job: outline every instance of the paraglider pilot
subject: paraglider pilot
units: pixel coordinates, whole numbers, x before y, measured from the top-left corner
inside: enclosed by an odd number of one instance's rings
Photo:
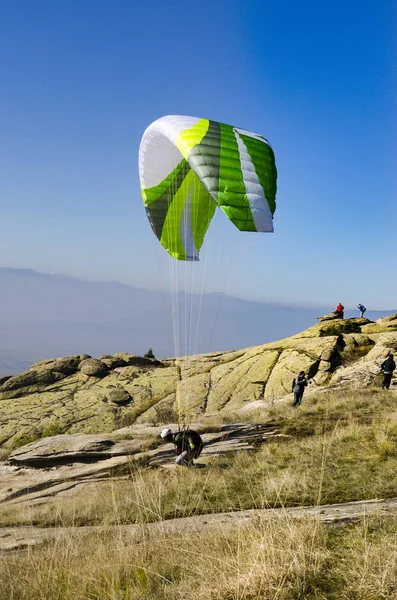
[[[160,435],[163,440],[167,442],[175,444],[175,451],[178,456],[175,461],[176,464],[180,466],[193,466],[194,464],[193,460],[198,458],[202,451],[203,447],[203,442],[201,437],[198,432],[189,429],[182,431],[173,434],[170,428],[166,428],[161,431]]]

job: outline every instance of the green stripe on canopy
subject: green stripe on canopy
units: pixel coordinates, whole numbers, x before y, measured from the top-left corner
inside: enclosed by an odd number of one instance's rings
[[[180,116],[167,116],[157,120],[148,127],[142,138],[139,155],[139,166],[142,194],[148,217],[154,232],[166,250],[174,257],[181,260],[197,260],[204,237],[217,205],[239,230],[273,232],[273,214],[275,210],[277,175],[273,150],[263,137],[232,126],[205,119]]]

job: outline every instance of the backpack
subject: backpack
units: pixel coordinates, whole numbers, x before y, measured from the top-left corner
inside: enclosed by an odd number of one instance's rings
[[[297,383],[297,378],[294,378],[293,382],[292,383],[292,392],[297,393],[301,391],[301,389],[299,385]]]

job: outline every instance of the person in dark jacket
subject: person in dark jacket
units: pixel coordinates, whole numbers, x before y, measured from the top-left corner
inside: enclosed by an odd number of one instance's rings
[[[396,364],[394,360],[394,355],[390,354],[382,364],[381,368],[383,375],[382,389],[389,389],[394,370],[396,369]]]
[[[292,390],[294,394],[294,398],[293,407],[298,407],[301,403],[304,393],[304,389],[308,384],[304,371],[301,371],[294,379],[292,385]]]
[[[198,432],[190,429],[183,430],[176,433],[172,433],[171,429],[167,428],[161,431],[161,437],[164,441],[175,444],[175,451],[178,456],[175,461],[176,464],[180,466],[193,466],[194,464],[193,460],[199,457],[203,448],[203,442],[201,437]]]

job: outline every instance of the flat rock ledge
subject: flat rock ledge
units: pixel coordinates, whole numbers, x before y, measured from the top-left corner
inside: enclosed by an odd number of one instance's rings
[[[175,469],[175,454],[172,444],[160,444],[154,448],[147,449],[148,437],[156,443],[160,442],[159,433],[162,427],[136,427],[119,430],[108,436],[82,434],[73,436],[64,435],[56,436],[32,443],[13,452],[7,463],[0,463],[0,505],[21,507],[36,504],[42,504],[55,497],[67,495],[88,486],[106,483],[113,477],[121,477],[130,472],[133,462],[141,462],[151,466],[169,469]],[[275,427],[259,424],[242,424],[222,425],[215,431],[202,434],[205,446],[198,462],[203,467],[212,457],[230,452],[247,451],[254,451],[256,445],[281,434]],[[204,426],[198,423],[191,427],[202,432]],[[176,431],[176,425],[171,425],[172,430]]]
[[[70,435],[64,434],[44,438],[26,445],[12,452],[7,462],[9,465],[41,468],[54,467],[77,463],[96,463],[110,458],[119,457],[129,458],[146,450],[148,438],[156,447],[147,452],[150,462],[160,465],[172,455],[172,444],[162,444],[159,435],[164,426],[158,427],[152,426],[134,427],[118,430],[106,436],[102,434],[80,434]],[[249,424],[241,423],[221,425],[214,431],[210,433],[205,433],[205,425],[198,423],[191,426],[202,434],[205,445],[203,455],[219,454],[229,451],[234,451],[242,449],[252,449],[254,443],[264,441],[270,436],[275,436],[278,432],[275,427],[264,424]],[[177,424],[169,425],[173,431],[177,430]]]
[[[253,509],[241,511],[199,515],[145,524],[109,526],[105,527],[99,526],[42,528],[36,527],[7,527],[0,529],[0,553],[21,550],[44,543],[53,542],[63,543],[65,539],[69,541],[93,534],[112,533],[116,536],[128,538],[129,542],[138,541],[144,536],[151,535],[175,536],[202,532],[206,530],[246,527],[261,519],[313,519],[327,525],[348,523],[357,521],[365,517],[378,515],[397,515],[397,498],[384,500],[374,499],[339,504],[286,508]]]

